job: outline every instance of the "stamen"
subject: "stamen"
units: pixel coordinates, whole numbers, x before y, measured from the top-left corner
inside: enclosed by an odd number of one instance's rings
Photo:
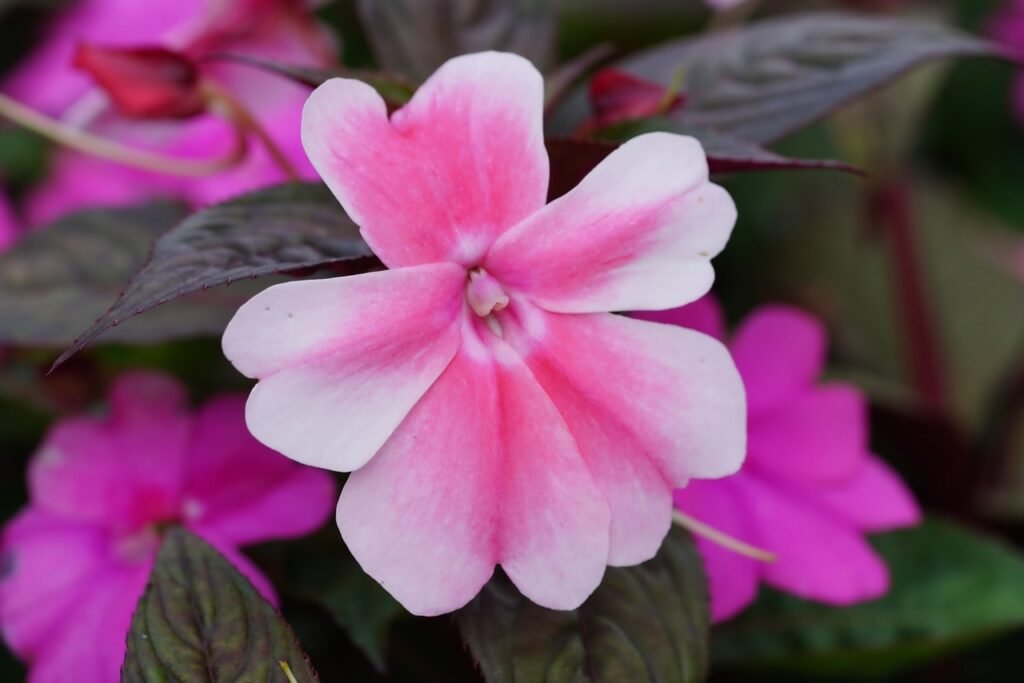
[[[498,281],[481,269],[474,269],[469,272],[469,283],[466,290],[467,301],[478,316],[486,318],[493,312],[502,310],[509,305],[509,298]]]
[[[673,522],[699,536],[703,537],[720,546],[743,556],[765,563],[774,563],[777,559],[776,554],[746,543],[716,528],[698,520],[676,509],[673,514]]]

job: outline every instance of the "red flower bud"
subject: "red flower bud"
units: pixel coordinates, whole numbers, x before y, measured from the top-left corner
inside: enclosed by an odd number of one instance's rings
[[[591,80],[589,87],[589,97],[594,113],[592,124],[597,128],[601,128],[629,121],[651,117],[666,113],[685,104],[685,96],[679,93],[672,93],[661,84],[645,80],[618,69],[610,68],[599,71]]]
[[[74,58],[74,65],[89,74],[108,95],[117,111],[127,117],[144,119],[187,118],[202,113],[207,105],[199,85],[200,79],[198,66],[185,55],[160,47],[118,48],[81,44]]]

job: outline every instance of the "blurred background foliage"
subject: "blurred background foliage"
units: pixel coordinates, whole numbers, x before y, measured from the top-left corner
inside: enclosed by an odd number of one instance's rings
[[[720,294],[733,320],[766,301],[792,301],[824,318],[832,334],[832,373],[860,384],[872,396],[873,447],[906,477],[930,513],[990,531],[1024,548],[1024,126],[1009,106],[1015,68],[989,59],[933,65],[773,147],[795,157],[841,159],[867,169],[867,178],[827,171],[752,173],[722,178],[741,209],[731,245],[717,261]],[[877,538],[879,549],[890,558],[899,546],[914,549],[892,565],[897,590],[882,604],[844,610],[813,606],[772,592],[748,613],[714,632],[717,681],[757,681],[881,679],[894,682],[1017,681],[1024,638],[1024,559],[1002,542],[964,535],[959,526],[931,521],[924,529]],[[284,592],[284,610],[325,681],[381,681],[380,667],[387,666],[392,681],[472,680],[476,675],[452,622],[409,618],[361,573],[330,531],[301,543],[258,547],[253,554]],[[222,358],[216,339],[196,339],[149,346],[101,345],[77,357],[53,375],[44,374],[55,354],[41,350],[8,349],[0,374],[0,516],[7,518],[25,501],[23,466],[53,417],[89,406],[118,371],[141,366],[165,369],[186,381],[197,401],[215,392],[247,386]],[[557,45],[562,61],[608,41],[623,53],[703,29],[710,15],[697,0],[560,0]],[[48,14],[68,0],[0,0],[0,70],[7,68],[31,45]],[[46,174],[48,146],[30,133],[0,127],[0,167],[5,185],[14,196]],[[922,361],[909,313],[900,238],[913,244],[936,357]],[[327,3],[320,13],[341,35],[345,63],[356,68],[374,64],[353,0]],[[944,17],[969,31],[984,32],[999,0],[949,0],[930,2],[875,2]],[[762,15],[845,3],[775,0],[762,3]],[[0,651],[0,680],[21,680],[21,669],[8,653]],[[1014,585],[1017,589],[988,595],[988,587]],[[315,597],[302,588],[312,584],[323,587]],[[940,370],[929,377],[928,360]],[[984,563],[983,572],[964,565]]]

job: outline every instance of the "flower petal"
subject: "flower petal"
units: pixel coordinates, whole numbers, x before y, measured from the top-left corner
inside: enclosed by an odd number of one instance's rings
[[[563,416],[612,511],[610,565],[631,565],[653,557],[670,527],[672,489],[684,485],[690,477],[713,478],[734,473],[743,461],[746,432],[742,383],[723,344],[705,335],[678,327],[655,324],[607,314],[585,315],[549,314],[517,307],[520,324],[507,326],[509,338]]]
[[[710,259],[722,250],[734,225],[737,210],[725,190],[708,182],[708,167],[701,145],[695,139],[666,133],[651,133],[631,139],[609,155],[576,187],[499,238],[487,258],[485,267],[507,287],[521,291],[547,310],[558,312],[596,312],[671,308],[694,301],[710,289],[714,275]]]
[[[0,623],[5,641],[23,658],[32,658],[54,640],[62,624],[67,621],[81,597],[91,591],[95,580],[106,572],[111,565],[109,553],[109,536],[100,528],[83,522],[66,520],[44,511],[30,509],[16,516],[5,528],[0,556],[3,572],[0,576]]]
[[[751,415],[749,422],[749,464],[764,471],[776,473],[780,477],[818,484],[842,481],[853,475],[867,458],[868,438],[867,404],[862,395],[850,385],[831,384],[805,390],[790,397],[787,402]]]
[[[827,339],[825,330],[816,319],[796,308],[778,305],[761,307],[744,320],[736,330],[730,349],[746,385],[749,409],[752,415],[785,402],[814,383],[824,366]]]
[[[434,615],[460,608],[480,590],[499,561],[524,595],[549,608],[568,609],[579,605],[599,583],[607,560],[608,511],[558,414],[525,369],[507,352],[505,362],[495,364],[486,352],[462,351],[421,401],[376,458],[349,477],[338,505],[338,525],[347,544],[362,567],[414,614]]]
[[[385,103],[372,87],[357,80],[333,79],[318,87],[305,106],[302,129],[303,144],[314,166],[362,231],[375,253],[390,267],[452,260],[473,266],[497,236],[544,205],[548,182],[548,163],[542,131],[543,83],[539,72],[526,60],[516,55],[490,52],[457,57],[442,65],[419,89],[410,102],[388,120]]]
[[[46,509],[74,519],[106,523],[114,528],[133,529],[142,523],[173,516],[177,511],[181,485],[182,467],[191,420],[186,411],[184,387],[168,377],[151,373],[133,373],[120,377],[111,392],[109,418],[71,418],[60,423],[51,431],[30,464],[29,485],[33,502]]]
[[[865,531],[885,531],[918,523],[921,519],[921,512],[911,492],[891,468],[875,456],[868,456],[860,466],[857,473],[847,481],[833,487],[822,487],[816,491],[818,500],[834,513]]]
[[[236,546],[259,541],[300,536],[319,528],[331,515],[337,496],[333,478],[328,473],[299,465],[262,445],[249,434],[244,421],[245,399],[240,396],[224,396],[209,401],[198,414],[186,468],[183,495],[183,516],[188,523],[197,525],[208,534]]]
[[[224,333],[223,346],[226,357],[244,374],[261,379],[250,395],[245,414],[249,429],[260,442],[304,464],[342,471],[357,469],[373,456],[456,354],[460,336],[456,320],[463,307],[464,270],[451,264],[436,264],[325,280],[297,281],[271,287],[242,306]]]
[[[735,616],[754,600],[757,594],[760,570],[758,562],[723,547],[703,537],[697,537],[696,542],[708,576],[711,601],[711,614],[713,622],[720,622]],[[729,478],[717,481],[693,481],[684,489],[675,490],[674,496],[675,506],[699,520],[739,540],[753,542],[754,533],[745,511],[742,493],[735,490],[733,479],[745,476],[741,473]]]
[[[888,570],[883,561],[858,531],[842,520],[775,489],[770,485],[749,476],[734,481],[735,486],[744,488],[748,508],[758,537],[753,543],[777,554],[777,561],[764,566],[762,574],[766,582],[775,587],[803,598],[841,605],[845,605],[878,597],[889,588]]]

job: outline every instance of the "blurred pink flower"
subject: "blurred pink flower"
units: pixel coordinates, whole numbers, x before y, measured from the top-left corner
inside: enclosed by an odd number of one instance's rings
[[[836,604],[847,604],[880,596],[889,588],[887,567],[863,537],[864,533],[915,524],[921,516],[913,498],[897,476],[868,450],[868,422],[866,401],[856,389],[844,383],[817,383],[825,362],[826,334],[817,321],[795,308],[766,305],[748,317],[732,337],[730,348],[745,383],[748,400],[748,456],[741,472],[717,482],[694,481],[674,494],[679,509],[743,541],[777,554],[777,562],[765,564],[732,552],[702,538],[697,540],[710,578],[713,618],[720,621],[735,615],[754,599],[759,581],[801,597]],[[710,296],[685,307],[665,312],[633,314],[639,318],[691,328],[724,340],[726,334],[720,308]]]
[[[990,33],[999,42],[1018,55],[1024,55],[1024,0],[1010,0],[995,14],[990,23]],[[1017,75],[1014,86],[1012,105],[1018,117],[1024,121],[1024,71]]]
[[[53,428],[29,465],[30,504],[4,528],[2,539],[3,574],[0,583],[0,628],[11,648],[29,664],[31,682],[109,683],[118,679],[134,604],[143,592],[158,546],[161,525],[181,523],[210,542],[247,575],[262,593],[273,600],[273,590],[265,578],[238,550],[238,546],[264,540],[298,536],[315,530],[331,514],[336,489],[328,474],[298,466],[257,443],[245,430],[242,397],[228,396],[213,399],[194,414],[186,409],[184,388],[165,376],[139,373],[123,376],[111,390],[109,415],[101,418],[83,417],[65,419]]]
[[[18,233],[18,223],[15,217],[13,209],[2,189],[0,189],[0,251],[2,251],[12,244]]]
[[[297,281],[269,288],[242,307],[224,333],[224,353],[242,373],[260,380],[248,399],[247,420],[254,437],[302,463],[351,472],[337,508],[340,531],[361,566],[415,614],[437,614],[459,608],[476,594],[499,563],[525,596],[546,607],[566,609],[579,605],[598,586],[607,565],[632,565],[654,556],[671,524],[671,491],[693,477],[723,477],[739,468],[745,447],[743,390],[724,345],[694,331],[631,320],[607,311],[678,306],[705,294],[714,276],[709,260],[724,247],[737,215],[730,196],[708,180],[707,162],[697,140],[663,133],[640,136],[619,147],[573,190],[545,207],[549,170],[542,129],[543,81],[529,61],[511,54],[484,53],[455,58],[443,65],[391,119],[377,91],[360,81],[334,79],[317,88],[304,109],[303,140],[313,163],[389,270],[335,279]]]
[[[322,66],[331,61],[334,50],[329,37],[319,28],[302,0],[82,0],[60,14],[44,37],[40,47],[18,67],[0,89],[31,106],[127,143],[187,158],[209,158],[230,150],[234,135],[229,125],[211,114],[184,121],[134,121],[112,112],[104,95],[71,63],[80,42],[103,46],[166,46],[196,58],[216,53],[240,54],[297,65]],[[248,159],[229,171],[211,177],[183,178],[137,170],[65,150],[56,153],[52,178],[28,198],[24,213],[32,225],[49,221],[82,206],[132,203],[158,196],[180,197],[200,205],[287,179],[259,142],[252,140]],[[298,131],[302,106],[309,88],[241,64],[203,63],[203,75],[221,85],[252,111],[303,177],[316,178],[302,150]]]

